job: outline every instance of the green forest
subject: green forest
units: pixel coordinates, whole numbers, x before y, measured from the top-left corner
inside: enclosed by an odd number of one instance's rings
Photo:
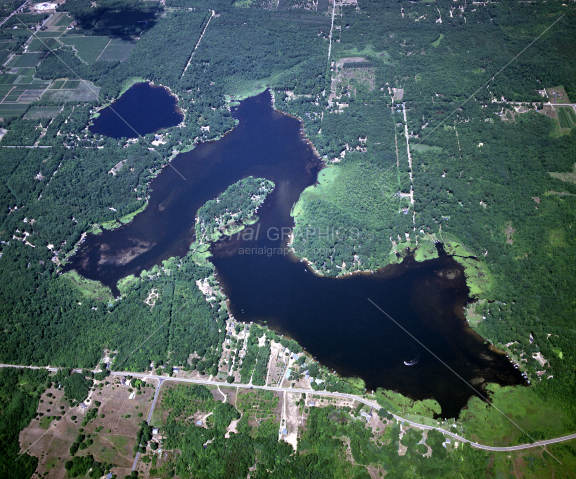
[[[215,241],[223,234],[233,234],[241,230],[245,224],[250,224],[258,220],[256,214],[259,206],[263,203],[267,196],[274,189],[274,183],[263,178],[254,178],[250,176],[230,186],[216,199],[208,201],[198,210],[197,217],[196,235],[200,240]]]
[[[306,190],[294,208],[294,254],[308,259],[319,273],[327,276],[385,267],[399,250],[431,240],[458,242],[489,270],[492,280],[469,309],[470,324],[482,337],[509,353],[531,380],[530,390],[492,390],[494,405],[507,412],[538,418],[562,416],[554,430],[569,434],[576,429],[574,295],[576,288],[575,202],[576,124],[573,110],[544,104],[556,101],[546,89],[561,86],[569,101],[576,102],[576,12],[573,4],[507,1],[472,5],[463,1],[390,2],[359,0],[358,5],[336,6],[332,27],[332,3],[322,0],[305,9],[300,1],[280,0],[272,9],[270,2],[238,0],[171,0],[159,2],[69,0],[57,9],[68,13],[71,22],[41,27],[50,14],[23,11],[0,26],[1,89],[0,189],[0,363],[93,369],[105,350],[115,351],[114,370],[147,371],[152,364],[218,376],[228,315],[224,301],[208,302],[194,282],[214,277],[214,267],[192,254],[170,259],[121,286],[122,299],[115,302],[106,288],[76,281],[60,269],[84,235],[144,207],[150,182],[177,152],[191,150],[198,141],[216,140],[236,125],[230,110],[236,101],[271,87],[277,108],[302,120],[305,133],[325,162],[318,184]],[[278,424],[250,425],[240,420],[238,433],[224,438],[225,427],[243,411],[206,400],[204,407],[213,412],[213,425],[199,429],[170,415],[166,426],[168,447],[183,451],[161,475],[240,477],[255,465],[255,477],[366,477],[366,465],[381,464],[390,477],[443,477],[453,471],[465,477],[484,477],[489,455],[466,447],[446,453],[440,437],[431,437],[432,456],[423,458],[416,430],[402,436],[409,460],[398,456],[398,427],[387,428],[385,438],[378,439],[347,411],[334,408],[312,408],[297,452],[278,439]],[[97,109],[106,106],[138,79],[169,86],[185,115],[184,126],[163,131],[165,143],[152,145],[154,134],[130,143],[92,134],[87,128]],[[45,371],[2,369],[0,438],[4,453],[0,462],[1,476],[32,477],[37,459],[19,452],[18,433],[34,418],[39,396],[49,381]],[[125,59],[85,61],[67,39],[79,37],[122,40],[132,48]],[[230,202],[208,202],[197,214],[205,228],[219,217],[227,224],[236,210],[252,213],[255,205],[239,184],[227,190]],[[251,335],[239,376],[263,385],[271,336],[262,348]],[[499,428],[501,418],[484,404],[472,402],[458,420],[473,433]],[[91,81],[98,93],[96,101],[34,94],[33,89],[56,90],[79,79]],[[91,382],[82,375],[65,374],[60,381],[71,404],[83,401]],[[87,456],[76,456],[67,466],[71,478],[99,465]],[[545,420],[529,423],[529,437],[539,437],[549,431]],[[207,394],[200,388],[173,399],[172,409],[184,408],[186,397]],[[494,443],[528,441],[517,431],[507,436],[501,430]],[[8,17],[21,3],[8,1],[0,4],[0,16]],[[349,386],[327,376],[325,388],[347,391]],[[489,466],[505,472],[512,463],[499,457]],[[574,450],[568,445],[553,449],[571,462]],[[339,233],[315,237],[302,233],[306,228]],[[152,308],[146,301],[153,289],[160,295]],[[42,55],[22,54],[33,42]],[[248,190],[262,187],[264,179],[252,179]],[[108,173],[121,161],[126,161],[118,175]]]

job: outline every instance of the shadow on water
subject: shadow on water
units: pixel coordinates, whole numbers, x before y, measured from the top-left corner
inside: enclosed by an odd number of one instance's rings
[[[442,405],[442,417],[455,417],[475,392],[429,353],[428,348],[460,376],[480,388],[489,381],[503,385],[523,384],[523,378],[502,354],[493,351],[466,324],[463,313],[469,297],[462,266],[440,249],[440,258],[420,263],[408,256],[400,265],[391,265],[373,274],[359,274],[337,279],[317,276],[302,262],[286,253],[286,239],[277,234],[282,228],[294,225],[289,211],[306,187],[315,183],[321,162],[303,136],[300,121],[273,110],[269,91],[243,101],[233,113],[240,122],[237,127],[218,141],[200,144],[193,150],[174,159],[173,166],[185,177],[185,181],[171,168],[167,168],[152,182],[149,206],[129,224],[118,229],[89,236],[67,268],[77,270],[85,277],[102,281],[117,293],[116,282],[129,274],[137,274],[170,257],[185,255],[194,237],[195,213],[205,202],[216,197],[231,184],[247,176],[265,177],[277,185],[258,212],[260,219],[252,228],[253,235],[238,235],[213,245],[211,249],[219,278],[230,301],[231,311],[238,320],[264,322],[275,330],[296,340],[321,362],[344,376],[357,376],[364,380],[368,390],[384,387],[417,399],[434,398]],[[414,340],[370,303],[368,297],[413,335]]]

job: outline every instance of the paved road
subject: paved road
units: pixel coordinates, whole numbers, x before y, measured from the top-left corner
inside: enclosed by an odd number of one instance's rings
[[[381,406],[377,403],[355,395],[350,394],[324,391],[314,391],[309,389],[297,388],[287,388],[267,386],[259,386],[244,384],[235,384],[231,385],[205,379],[190,379],[170,377],[163,380],[185,383],[201,384],[209,386],[219,385],[221,387],[230,387],[248,389],[257,389],[281,392],[304,393],[310,393],[323,396],[334,397],[344,397],[358,401],[377,410],[381,409]],[[528,449],[566,441],[576,439],[576,433],[569,435],[547,440],[540,441],[529,444],[524,444],[515,446],[501,447],[488,446],[474,442],[456,434],[441,428],[420,424],[406,419],[397,415],[392,414],[395,419],[399,421],[421,429],[436,430],[459,441],[468,443],[474,448],[492,451],[502,451],[500,452]],[[156,379],[159,377],[145,373],[120,372],[113,372],[110,374],[121,376],[128,375],[145,379]]]
[[[210,386],[230,387],[234,388],[267,390],[280,392],[303,393],[309,393],[322,396],[346,398],[358,401],[378,411],[382,408],[378,403],[371,401],[359,396],[343,393],[323,391],[314,391],[309,389],[299,388],[287,388],[267,386],[260,386],[245,384],[228,384],[206,379],[191,379],[172,377],[162,377],[147,373],[141,373],[126,371],[115,371],[110,373],[113,376],[130,376],[144,379],[159,380],[154,399],[148,418],[148,422],[151,420],[152,414],[159,392],[162,383],[169,381],[184,383],[199,384]],[[538,441],[534,443],[524,444],[514,446],[498,447],[485,445],[471,441],[463,437],[439,427],[429,426],[414,422],[392,413],[392,415],[395,419],[405,424],[409,424],[420,429],[432,430],[436,430],[459,441],[467,443],[475,448],[484,450],[501,452],[521,450],[549,445],[576,439],[576,433],[546,440]],[[56,371],[61,368],[0,364],[0,367],[38,369],[42,369],[52,371]],[[73,369],[74,372],[80,372],[82,369]],[[137,461],[135,461],[134,468]]]

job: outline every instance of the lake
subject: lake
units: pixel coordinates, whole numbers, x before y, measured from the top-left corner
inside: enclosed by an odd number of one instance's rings
[[[211,249],[219,279],[229,299],[230,309],[237,320],[265,323],[276,331],[298,341],[312,356],[342,375],[363,378],[369,390],[384,387],[417,399],[434,398],[442,405],[442,417],[455,417],[475,392],[456,375],[480,387],[488,381],[503,385],[524,384],[522,376],[501,353],[494,350],[466,325],[463,311],[470,298],[462,267],[440,249],[440,258],[419,263],[410,258],[372,274],[359,274],[342,278],[317,277],[301,260],[284,253],[285,240],[269,232],[293,226],[290,210],[304,189],[315,183],[322,163],[304,137],[298,120],[274,110],[269,91],[241,102],[232,112],[239,122],[236,128],[217,141],[200,143],[191,151],[180,155],[152,181],[148,207],[129,224],[117,229],[88,237],[66,269],[75,269],[85,277],[102,281],[117,293],[116,282],[129,274],[137,274],[170,257],[186,255],[194,238],[195,213],[205,202],[216,197],[230,185],[247,176],[265,177],[277,185],[258,211],[259,222],[251,226],[255,235],[241,235],[216,243]],[[413,336],[408,335],[368,300],[373,301]],[[427,348],[439,357],[445,364],[429,353]]]
[[[99,116],[93,120],[93,124],[88,128],[92,133],[107,136],[118,139],[123,138],[134,138],[159,131],[161,129],[178,125],[183,119],[183,115],[177,105],[177,98],[171,94],[169,90],[162,86],[157,86],[147,82],[143,82],[134,85],[109,106],[99,111]]]

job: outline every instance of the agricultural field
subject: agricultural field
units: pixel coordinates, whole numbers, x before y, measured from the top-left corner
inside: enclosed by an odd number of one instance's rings
[[[23,118],[27,120],[30,119],[53,118],[59,114],[62,110],[62,107],[58,106],[48,106],[46,107],[31,107],[26,113]]]
[[[62,84],[58,83],[59,89],[52,88],[57,82],[54,83],[50,88],[46,90],[43,96],[43,100],[56,101],[75,102],[94,101],[98,99],[100,87],[96,87],[93,83],[85,80],[69,80]]]
[[[573,107],[561,107],[558,111],[558,118],[559,124],[561,129],[571,129],[576,127],[576,113]]]
[[[53,37],[42,37],[38,38],[33,38],[27,46],[27,52],[47,52],[56,49],[60,47],[60,43]]]
[[[95,387],[88,400],[86,410],[79,407],[71,408],[62,391],[53,386],[42,395],[38,410],[38,415],[21,434],[20,439],[22,448],[30,447],[29,454],[38,457],[39,463],[36,472],[49,478],[64,478],[68,476],[63,464],[70,459],[70,448],[80,434],[86,436],[76,456],[92,454],[97,462],[117,465],[111,470],[120,478],[130,473],[134,455],[135,437],[141,421],[147,416],[155,387],[140,386],[140,393],[129,399],[132,393],[138,391],[128,384],[122,385],[119,378],[109,378]],[[89,413],[96,408],[98,413]],[[54,420],[54,416],[62,418]]]
[[[71,35],[62,37],[58,40],[62,43],[73,47],[78,57],[83,61],[89,64],[91,64],[95,62],[101,54],[106,46],[110,43],[111,39],[106,36],[73,36]]]
[[[97,60],[100,61],[122,61],[126,60],[136,45],[137,40],[121,38],[113,38],[108,44],[102,52],[100,56]]]
[[[21,55],[16,55],[7,65],[8,68],[34,67],[38,66],[39,62],[47,55],[47,50],[45,51],[41,51],[28,53],[24,53]]]
[[[36,101],[40,98],[50,82],[41,80],[34,78],[34,68],[30,67],[12,68],[10,73],[0,75],[0,117],[20,116],[26,111],[30,103]]]
[[[0,49],[0,65],[2,65],[7,61],[10,56],[10,51],[6,49]],[[0,44],[0,47],[6,46],[5,45]]]

